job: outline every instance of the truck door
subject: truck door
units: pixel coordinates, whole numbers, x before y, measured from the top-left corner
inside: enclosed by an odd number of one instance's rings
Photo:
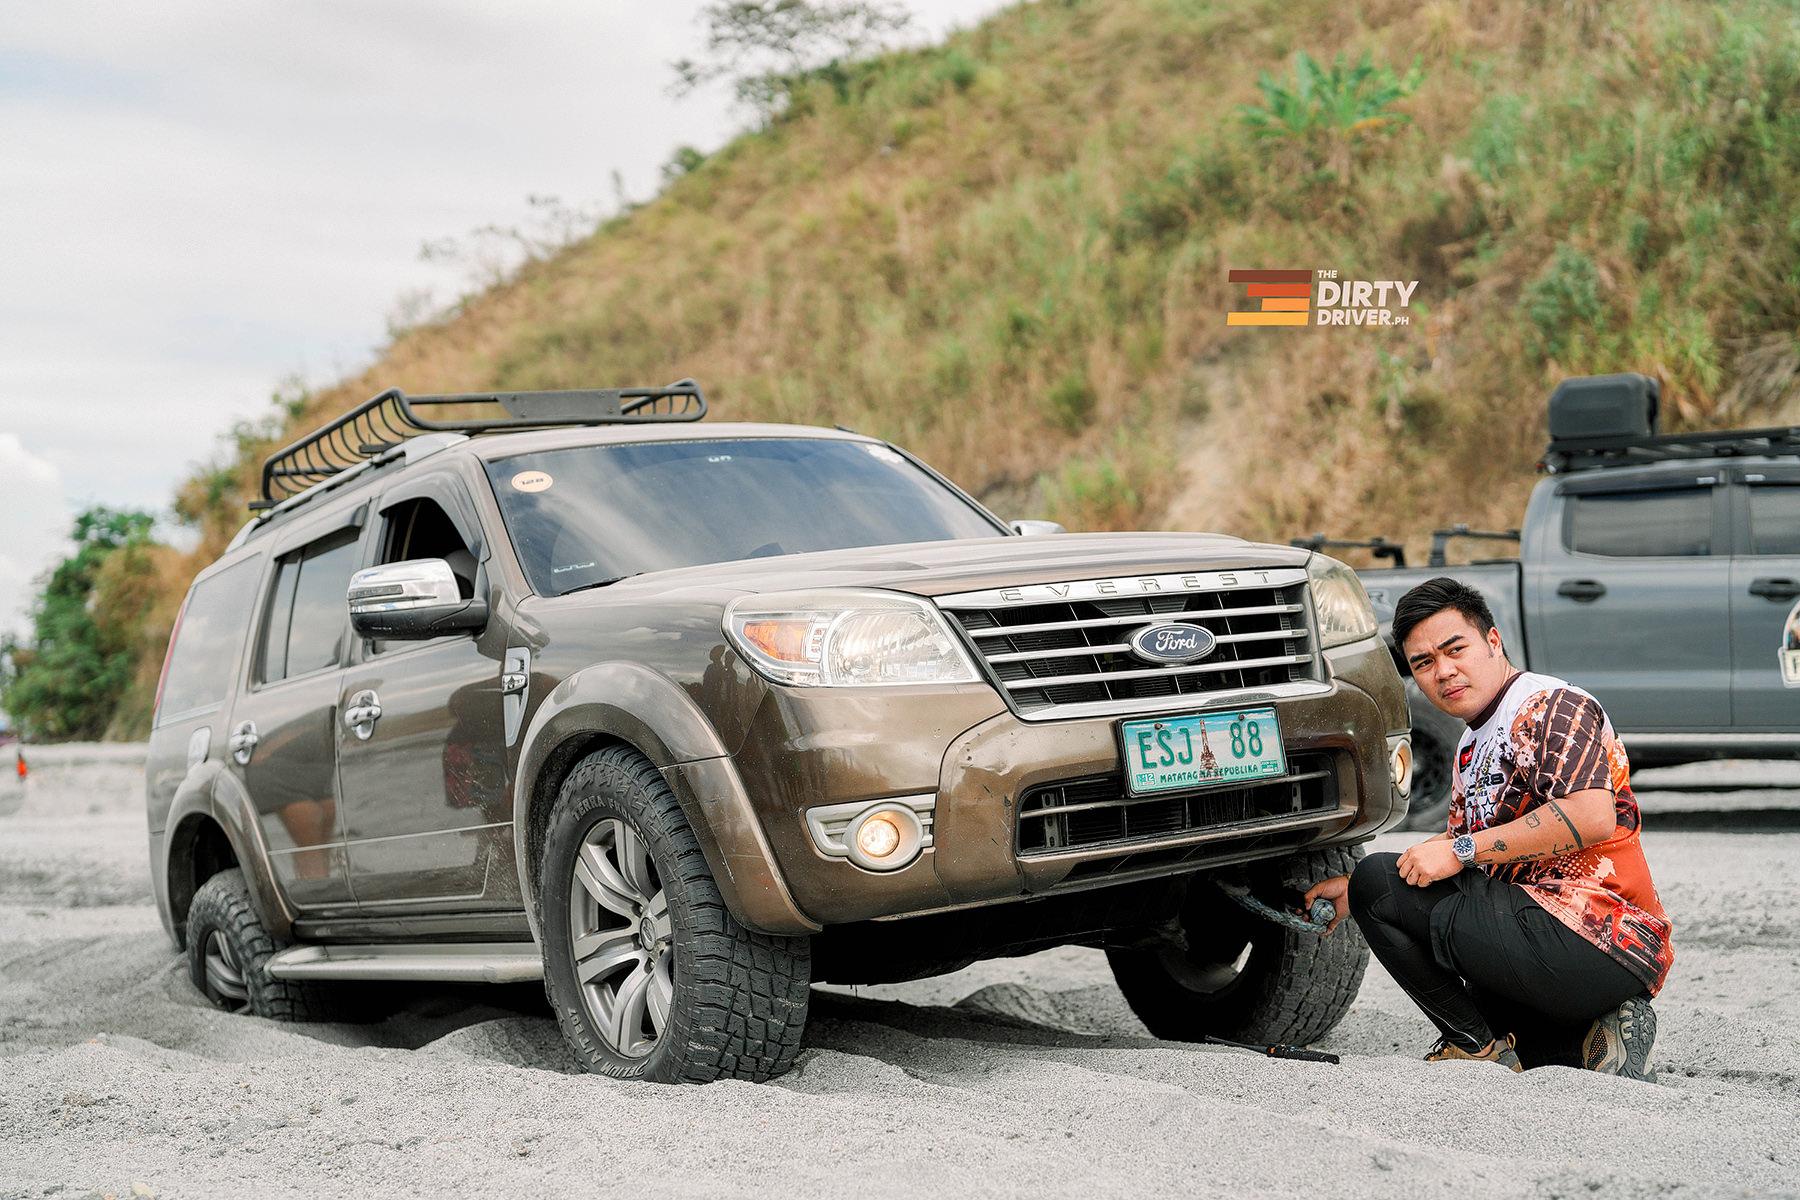
[[[351,524],[278,552],[262,606],[250,684],[232,708],[225,750],[227,768],[238,773],[257,811],[273,874],[292,902],[303,910],[348,905],[350,894],[344,858],[343,816],[339,802],[334,728],[341,669],[351,632],[343,596],[352,573],[360,566],[362,527]]]
[[[1534,553],[1526,552],[1529,601],[1537,620],[1531,649],[1533,666],[1589,690],[1603,703],[1618,731],[1728,730],[1732,723],[1728,490],[1717,471],[1637,472],[1574,477],[1558,486],[1561,514],[1552,514]]]
[[[1800,467],[1778,465],[1734,468],[1738,483],[1732,490],[1737,535],[1731,569],[1732,665],[1735,728],[1744,733],[1800,734]]]
[[[425,641],[362,642],[350,668],[343,674],[337,725],[341,784],[347,812],[346,841],[351,881],[360,907],[470,910],[518,905],[516,874],[512,869],[511,808],[505,777],[501,681],[503,648],[487,653],[486,638],[460,633]],[[460,482],[441,472],[383,495],[378,519],[378,564],[431,557],[448,561],[468,595],[476,584],[480,543],[469,504],[456,502]]]

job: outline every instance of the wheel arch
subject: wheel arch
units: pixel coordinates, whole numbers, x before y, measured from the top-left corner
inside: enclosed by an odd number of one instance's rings
[[[533,934],[541,940],[538,919],[539,867],[550,813],[566,775],[587,755],[611,745],[624,745],[644,756],[671,786],[708,862],[725,903],[735,918],[752,930],[780,934],[811,933],[820,927],[796,907],[729,755],[709,720],[682,688],[667,677],[636,664],[609,661],[571,674],[538,707],[522,740],[513,798],[513,829],[520,888]],[[740,878],[758,886],[739,887]]]
[[[267,931],[281,942],[290,939],[292,915],[271,876],[252,805],[233,777],[220,769],[206,777],[192,778],[181,787],[170,810],[165,834],[162,872],[166,898],[168,928],[178,947],[185,948],[188,914],[196,891],[213,875],[237,866],[243,872],[252,902]]]

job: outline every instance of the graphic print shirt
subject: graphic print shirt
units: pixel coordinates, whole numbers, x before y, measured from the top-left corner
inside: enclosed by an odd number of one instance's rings
[[[1495,878],[1522,885],[1542,907],[1642,979],[1652,994],[1660,991],[1672,963],[1671,927],[1655,891],[1639,839],[1640,813],[1630,788],[1628,758],[1600,704],[1586,692],[1553,677],[1527,672],[1513,676],[1481,723],[1470,727],[1459,742],[1449,822],[1452,837],[1506,824],[1572,792],[1603,787],[1615,794],[1615,826],[1610,839],[1554,857],[1518,863],[1478,864]],[[1561,821],[1546,809],[1544,819]]]

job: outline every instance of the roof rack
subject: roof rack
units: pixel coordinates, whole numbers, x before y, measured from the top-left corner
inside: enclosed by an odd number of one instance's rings
[[[562,426],[653,423],[698,421],[708,409],[699,385],[690,378],[662,388],[624,388],[409,396],[397,388],[387,389],[335,420],[271,455],[263,464],[260,498],[248,503],[252,511],[267,510],[335,476],[366,463],[420,434],[445,432],[471,435]],[[498,405],[507,416],[437,420],[421,415],[420,410],[479,404]]]
[[[1484,540],[1519,542],[1521,538],[1520,530],[1486,531],[1473,529],[1466,524],[1458,523],[1449,528],[1432,531],[1427,566],[1435,568],[1447,566],[1447,548],[1450,540],[1462,538]]]
[[[1800,426],[1694,433],[1552,439],[1538,465],[1541,471],[1552,474],[1653,463],[1678,459],[1755,456],[1800,456]]]

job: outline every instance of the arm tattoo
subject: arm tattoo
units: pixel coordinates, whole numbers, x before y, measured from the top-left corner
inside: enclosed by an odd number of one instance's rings
[[[1584,848],[1585,844],[1577,829],[1561,808],[1555,801],[1551,800],[1547,803],[1568,828],[1575,840],[1575,849]]]
[[[1505,853],[1507,847],[1504,840],[1496,839],[1491,846],[1491,851],[1499,853]]]
[[[1540,824],[1540,819],[1537,813],[1534,811],[1525,814],[1523,819],[1526,825],[1531,828],[1537,828]]]

